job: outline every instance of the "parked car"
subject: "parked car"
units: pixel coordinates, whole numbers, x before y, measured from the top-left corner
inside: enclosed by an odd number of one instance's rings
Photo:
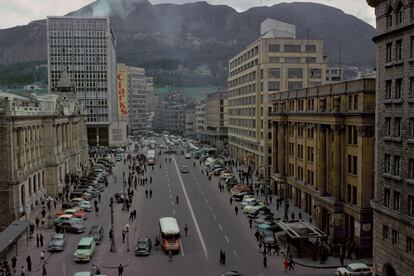
[[[87,212],[91,212],[92,210],[92,205],[90,201],[83,201],[79,204],[79,208]]]
[[[263,204],[258,204],[256,205],[247,205],[247,206],[243,208],[243,211],[247,214],[256,214],[263,208],[265,208],[265,205]]]
[[[94,239],[96,244],[100,244],[103,238],[103,227],[99,225],[94,225],[90,228],[88,236]]]
[[[63,210],[68,209],[74,208],[79,205],[78,204],[77,202],[65,202],[63,203],[62,204],[62,208]]]
[[[358,276],[372,275],[372,271],[371,270],[366,264],[362,263],[352,263],[344,267],[339,267],[336,272],[336,275],[341,276],[355,276],[359,275]]]
[[[258,204],[259,204],[259,203],[256,198],[252,197],[246,197],[248,198],[243,198],[243,199],[240,204],[240,207],[243,208],[247,206],[247,205],[251,205],[254,206]]]
[[[69,233],[75,233],[77,234],[82,233],[85,231],[85,227],[83,223],[78,222],[74,221],[64,221],[66,222],[62,222],[55,225],[56,231],[57,232],[64,231],[62,232]]]
[[[221,172],[225,170],[225,168],[221,167],[217,167],[219,168],[214,169],[213,173],[215,176],[219,176]]]
[[[64,214],[69,214],[74,216],[72,217],[78,218],[83,220],[87,219],[88,215],[87,212],[84,211],[79,208],[76,208],[72,209],[66,209],[64,212]]]
[[[260,235],[261,236],[264,243],[272,245],[276,243],[276,240],[274,232],[270,230],[261,230],[263,231],[259,231]]]
[[[189,173],[189,170],[187,166],[186,165],[182,165],[181,167],[181,171],[180,169],[181,173]]]
[[[232,172],[227,170],[222,170],[224,171],[221,171],[219,179],[222,180],[226,180],[226,179],[234,176]]]
[[[228,272],[224,272],[224,273],[220,275],[223,276],[242,276],[242,274],[240,272],[236,271],[226,271]]]
[[[95,252],[96,246],[94,239],[90,237],[83,237],[79,242],[74,254],[74,260],[75,262],[86,261],[90,261],[92,258]]]
[[[187,152],[185,155],[185,159],[191,159],[191,153]]]
[[[61,223],[70,221],[80,223],[84,220],[77,218],[76,219],[73,215],[69,214],[63,214],[54,219],[53,223],[54,225],[59,224]]]
[[[54,234],[49,242],[48,247],[48,251],[51,252],[63,251],[65,246],[66,234],[59,233],[55,233],[57,234]]]
[[[134,251],[136,256],[145,256],[149,255],[152,247],[152,242],[150,238],[146,237],[139,237]]]
[[[80,203],[86,200],[80,197],[75,197],[77,198],[72,198],[71,201],[72,202],[79,204]]]

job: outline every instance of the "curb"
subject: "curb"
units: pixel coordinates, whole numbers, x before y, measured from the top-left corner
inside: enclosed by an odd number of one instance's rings
[[[294,263],[301,266],[310,268],[323,269],[333,269],[341,267],[345,267],[341,265],[333,266],[325,266],[309,265],[298,262],[295,260],[294,259]],[[370,267],[371,266],[373,265],[371,264],[365,264]]]

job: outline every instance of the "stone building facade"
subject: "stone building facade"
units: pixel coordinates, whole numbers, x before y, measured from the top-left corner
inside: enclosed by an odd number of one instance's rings
[[[206,142],[215,147],[219,149],[223,149],[227,145],[228,139],[228,93],[226,92],[219,91],[214,93],[207,95],[204,112],[205,118],[205,127],[204,131]]]
[[[375,104],[375,79],[362,79],[353,81],[319,86],[303,89],[273,93],[272,122],[272,169],[271,178],[274,183],[275,192],[281,197],[291,198],[291,203],[312,217],[314,222],[328,235],[334,243],[345,243],[352,240],[359,247],[361,255],[370,256],[372,251],[372,210],[369,203],[373,196],[373,192]]]
[[[373,262],[376,275],[414,275],[413,269],[414,265],[414,73],[414,2],[410,0],[367,0],[368,4],[375,8],[377,28],[373,39],[377,46],[377,84],[376,153],[375,200],[371,201],[374,211],[374,239]]]
[[[0,215],[0,227],[5,227],[13,221],[27,215],[48,196],[55,196],[64,188],[65,174],[78,174],[89,166],[88,155],[88,149],[86,129],[86,115],[82,110],[77,102],[51,94],[43,96],[34,96],[30,101],[26,99],[9,97],[0,97],[0,207],[2,211]]]

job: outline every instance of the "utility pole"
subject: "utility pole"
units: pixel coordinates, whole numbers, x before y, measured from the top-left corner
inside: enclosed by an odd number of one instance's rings
[[[123,211],[127,210],[127,206],[126,201],[128,197],[126,195],[126,187],[125,174],[125,170],[123,173],[123,191],[124,197],[122,209]]]

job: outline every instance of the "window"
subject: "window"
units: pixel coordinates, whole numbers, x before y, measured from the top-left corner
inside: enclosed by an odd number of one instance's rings
[[[301,52],[301,45],[287,44],[285,45],[284,46],[284,51],[287,52]]]
[[[280,58],[278,57],[269,57],[269,63],[280,63]]]
[[[396,137],[400,137],[401,135],[401,119],[400,117],[396,117],[395,119],[394,117],[394,136]]]
[[[271,78],[280,78],[280,69],[278,68],[269,68],[268,71],[268,77]]]
[[[289,142],[289,154],[292,158],[294,155],[294,143]]]
[[[410,158],[409,161],[409,173],[408,178],[410,179],[414,179],[414,159]]]
[[[347,202],[351,202],[352,200],[352,186],[349,184],[347,184]]]
[[[305,51],[308,52],[312,52],[312,53],[316,52],[316,45],[305,45]]]
[[[348,126],[347,129],[348,129],[347,134],[348,132],[348,144],[351,145],[357,145],[357,130],[356,126]]]
[[[408,237],[406,239],[406,252],[411,253],[413,253],[414,251],[414,240],[412,238]]]
[[[280,45],[274,44],[269,44],[269,52],[280,52]]]
[[[309,64],[316,63],[316,57],[306,57],[305,60],[306,63]]]
[[[410,41],[410,57],[414,57],[414,36],[411,36]]]
[[[357,175],[358,170],[357,163],[357,156],[349,155],[347,155],[347,173],[354,175]]]
[[[392,80],[387,80],[385,86],[385,99],[391,99],[392,84]]]
[[[414,216],[414,196],[410,196],[412,195],[408,196],[408,215],[410,216]]]
[[[303,77],[303,69],[299,68],[295,68],[293,69],[288,69],[288,78],[302,79]]]
[[[394,191],[393,194],[393,209],[399,211],[400,209],[400,193],[396,191]]]
[[[393,12],[391,7],[390,7],[387,12],[387,27],[390,28],[393,26]]]
[[[303,84],[301,83],[303,82],[299,82],[289,81],[288,84],[288,90],[290,90],[301,89]]]
[[[384,161],[384,169],[385,173],[389,173],[390,175],[391,171],[391,155],[389,154],[385,154]]]
[[[286,57],[285,59],[285,63],[290,63],[294,64],[301,63],[301,58],[299,57]]]
[[[385,120],[385,136],[389,136],[387,137],[391,136],[391,119],[390,117],[386,117]]]
[[[393,229],[392,232],[392,244],[398,244],[399,242],[399,232]]]
[[[384,225],[383,226],[383,238],[384,240],[388,240],[389,236],[389,230],[388,226]]]
[[[357,110],[358,108],[358,95],[349,95],[348,98],[348,110]]]
[[[414,77],[410,77],[410,83],[409,92],[409,96],[410,98],[414,98]]]
[[[386,188],[384,190],[384,203],[383,201],[384,206],[389,207],[390,205],[390,198],[391,196],[390,189]]]
[[[401,2],[400,3],[397,9],[396,16],[396,25],[402,24],[404,20],[404,10],[402,5]]]
[[[401,98],[402,90],[402,79],[396,79],[395,86],[395,99],[399,99]]]
[[[314,148],[310,146],[308,146],[307,149],[307,161],[312,162],[314,161]]]
[[[303,171],[304,173],[303,167],[299,166],[297,167],[298,173],[298,179],[302,181],[304,180],[304,175]]]
[[[386,46],[386,61],[387,63],[392,61],[392,43],[387,43]]]
[[[298,153],[297,155],[298,159],[303,159],[303,145],[299,144],[298,143],[297,148]]]
[[[280,82],[273,81],[269,81],[268,84],[268,91],[280,91]]]
[[[321,69],[313,68],[315,69],[311,69],[310,72],[310,78],[314,79],[318,79],[322,77],[321,74],[322,70],[321,72]]]
[[[399,176],[400,176],[401,172],[400,156],[394,156],[394,175]]]
[[[313,139],[314,137],[314,128],[311,126],[310,125],[307,129],[307,138],[309,139]]]
[[[353,186],[352,187],[352,204],[356,205],[357,203],[357,187]]]
[[[397,61],[400,61],[402,58],[402,40],[397,40],[396,42],[395,57]]]

